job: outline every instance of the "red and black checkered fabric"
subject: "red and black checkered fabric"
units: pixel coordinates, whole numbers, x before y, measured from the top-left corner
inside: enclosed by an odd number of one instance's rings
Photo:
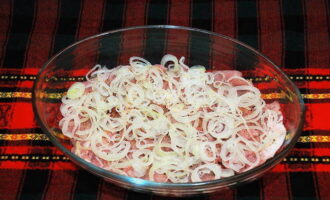
[[[106,31],[130,26],[160,24],[181,25],[209,30],[235,38],[259,50],[281,67],[297,85],[302,93],[307,109],[304,127],[301,138],[287,158],[261,179],[236,189],[194,198],[198,199],[291,199],[330,199],[330,122],[329,118],[330,104],[330,6],[329,0],[150,0],[1,0],[0,5],[0,200],[21,199],[54,199],[58,200],[75,199],[172,199],[132,192],[105,182],[74,165],[56,148],[47,139],[37,124],[31,106],[31,89],[39,69],[50,57],[65,47],[82,38]]]

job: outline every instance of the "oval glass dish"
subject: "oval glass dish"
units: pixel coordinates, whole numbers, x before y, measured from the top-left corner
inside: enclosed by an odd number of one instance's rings
[[[282,71],[271,61],[263,55],[252,48],[234,39],[211,32],[197,29],[177,26],[155,25],[128,28],[111,31],[90,37],[77,42],[66,48],[50,59],[41,69],[34,84],[33,93],[33,107],[38,123],[54,145],[58,148],[75,163],[86,170],[116,185],[136,191],[145,192],[161,195],[178,196],[184,196],[215,192],[252,181],[261,176],[281,161],[293,147],[299,138],[303,123],[304,115],[304,104],[298,89]],[[59,125],[59,121],[62,117],[60,112],[61,98],[71,85],[75,82],[85,80],[84,76],[96,64],[105,65],[110,68],[129,63],[130,56],[138,56],[144,58],[154,64],[158,64],[165,54],[171,54],[178,57],[185,56],[187,66],[202,65],[211,70],[237,70],[242,72],[244,78],[250,79],[261,92],[265,102],[279,101],[284,118],[283,122],[287,132],[284,143],[274,156],[261,165],[242,173],[229,177],[211,181],[192,183],[161,183],[120,175],[98,167],[82,159],[71,152],[72,145],[69,139],[62,134]]]

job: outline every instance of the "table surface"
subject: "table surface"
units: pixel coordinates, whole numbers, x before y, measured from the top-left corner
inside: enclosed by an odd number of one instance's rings
[[[70,44],[85,37],[109,30],[138,25],[165,24],[188,26],[209,30],[235,38],[250,45],[270,58],[285,71],[298,87],[302,93],[307,109],[304,127],[299,141],[285,160],[259,180],[236,189],[194,198],[201,199],[330,199],[330,126],[328,114],[330,110],[330,71],[329,0],[220,0],[171,0],[102,0],[98,1],[88,0],[11,0],[0,0],[0,199],[59,199],[171,199],[129,191],[105,182],[101,179],[77,167],[52,145],[36,123],[31,105],[31,89],[39,69],[51,56]]]

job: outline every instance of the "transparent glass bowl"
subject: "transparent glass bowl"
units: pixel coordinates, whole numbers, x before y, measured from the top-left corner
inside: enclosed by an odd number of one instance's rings
[[[300,134],[304,117],[304,104],[298,89],[290,80],[276,65],[263,55],[250,47],[238,41],[228,37],[207,31],[197,29],[174,26],[157,25],[126,28],[112,31],[90,37],[75,43],[60,52],[49,60],[42,68],[39,73],[33,89],[33,106],[37,120],[43,131],[47,134],[51,141],[75,163],[86,170],[119,186],[138,191],[171,196],[183,196],[214,192],[233,187],[256,179],[280,162],[295,144]],[[166,183],[159,183],[116,174],[98,167],[82,159],[71,152],[72,144],[62,134],[58,124],[61,117],[59,109],[62,95],[70,86],[74,82],[84,80],[84,75],[96,64],[105,65],[109,68],[128,63],[129,56],[140,56],[157,65],[165,54],[172,54],[178,57],[185,56],[187,65],[202,65],[214,70],[238,70],[242,72],[244,77],[251,79],[256,87],[260,89],[266,102],[271,102],[276,100],[280,102],[287,134],[283,144],[275,156],[259,166],[246,172],[230,177],[212,181],[180,184]]]

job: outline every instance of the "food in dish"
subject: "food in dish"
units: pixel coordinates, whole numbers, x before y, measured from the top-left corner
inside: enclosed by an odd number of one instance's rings
[[[86,75],[87,81],[74,83],[63,98],[60,110],[63,117],[59,123],[64,135],[70,138],[73,145],[72,152],[84,159],[100,167],[113,172],[133,177],[159,182],[181,183],[207,181],[232,176],[238,173],[244,172],[261,164],[273,156],[283,143],[286,133],[279,103],[275,102],[268,104],[262,99],[260,91],[250,82],[242,77],[241,72],[228,70],[207,72],[203,66],[193,66],[189,68],[184,62],[184,58],[177,59],[174,55],[165,55],[159,65],[153,65],[145,59],[137,57],[131,57],[128,65],[118,67],[111,69],[97,65]]]

